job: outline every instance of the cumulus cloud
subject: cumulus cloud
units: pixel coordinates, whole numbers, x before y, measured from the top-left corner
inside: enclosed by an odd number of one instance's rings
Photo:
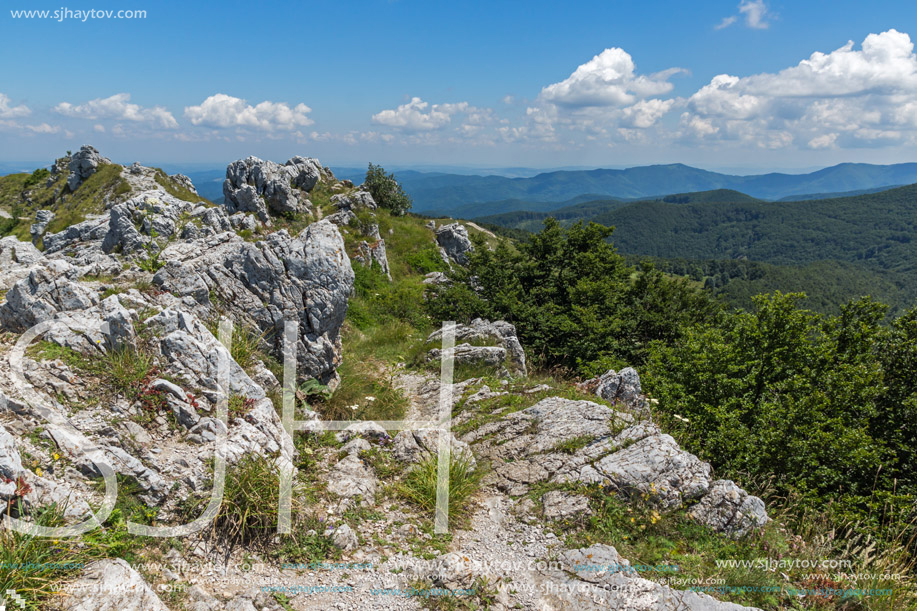
[[[160,105],[146,108],[130,102],[131,96],[127,93],[120,93],[106,98],[97,98],[82,104],[75,105],[68,102],[62,102],[54,107],[54,111],[65,116],[95,120],[102,119],[114,119],[148,124],[155,127],[173,129],[178,127],[178,123],[170,112]]]
[[[0,93],[0,119],[9,119],[22,117],[30,115],[31,111],[26,105],[11,106],[11,100],[7,95]]]
[[[539,96],[539,102],[570,108],[610,106],[622,106],[635,103],[638,99],[668,93],[674,86],[666,80],[681,69],[673,69],[651,76],[635,75],[635,65],[630,54],[619,48],[609,48],[580,66],[566,79],[543,88]]]
[[[251,128],[269,131],[292,131],[315,123],[307,116],[311,111],[310,107],[301,103],[292,108],[285,103],[265,101],[253,106],[243,99],[220,93],[209,97],[199,105],[186,107],[183,113],[193,124],[219,128]]]
[[[686,133],[699,137],[734,138],[766,142],[766,146],[786,146],[794,140],[786,134],[799,135],[812,148],[826,148],[842,142],[866,144],[872,140],[892,141],[903,138],[908,129],[917,134],[917,57],[914,53],[914,45],[907,33],[891,30],[867,36],[858,50],[852,41],[829,53],[815,52],[808,58],[782,71],[741,77],[724,74],[716,76],[686,101],[687,112],[681,121]]]
[[[744,22],[747,27],[754,29],[768,29],[772,15],[764,0],[744,0],[738,5],[739,15],[733,15],[725,18],[714,28],[719,30],[730,26],[737,22],[740,17],[744,17]]]
[[[435,130],[442,128],[450,124],[454,115],[467,114],[474,120],[479,120],[482,115],[487,113],[488,109],[480,109],[472,106],[466,102],[438,104],[431,105],[418,97],[412,97],[411,101],[394,109],[387,109],[373,115],[372,119],[373,123],[390,127],[409,132],[417,132]]]

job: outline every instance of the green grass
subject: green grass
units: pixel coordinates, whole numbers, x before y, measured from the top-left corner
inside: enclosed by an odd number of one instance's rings
[[[452,455],[449,470],[449,514],[450,524],[461,524],[468,516],[471,498],[479,489],[486,470],[482,467],[473,467],[470,461],[463,455]],[[431,455],[415,466],[408,472],[397,489],[400,495],[427,513],[429,521],[433,519],[433,512],[436,505],[438,466],[438,458]]]
[[[130,187],[121,176],[122,167],[116,164],[107,164],[102,166],[79,187],[76,192],[61,198],[50,208],[56,212],[56,217],[48,226],[47,233],[56,233],[70,226],[86,220],[87,215],[104,213],[106,209],[105,204],[106,200],[112,200],[123,201],[130,192]]]
[[[179,185],[175,182],[162,170],[157,168],[154,177],[155,182],[161,186],[168,193],[178,199],[192,203],[204,202],[206,204],[211,204],[208,200]]]

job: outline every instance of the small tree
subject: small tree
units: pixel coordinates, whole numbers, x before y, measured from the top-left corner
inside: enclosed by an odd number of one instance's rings
[[[387,172],[380,166],[370,163],[366,174],[365,185],[375,201],[381,207],[389,210],[394,214],[403,216],[412,206],[411,198],[404,192],[402,186],[397,182],[392,174]]]

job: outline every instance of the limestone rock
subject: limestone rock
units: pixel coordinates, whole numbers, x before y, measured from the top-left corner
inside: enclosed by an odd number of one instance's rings
[[[324,219],[309,226],[293,239],[283,230],[269,235],[257,243],[246,242],[233,234],[220,234],[207,240],[172,244],[163,251],[162,258],[169,263],[154,276],[153,283],[180,297],[191,296],[198,302],[203,317],[211,309],[210,296],[215,296],[237,322],[246,322],[268,338],[270,351],[279,359],[283,358],[282,348],[286,318],[298,321],[297,370],[300,379],[316,379],[321,383],[336,386],[338,379],[335,371],[341,357],[340,331],[347,309],[348,299],[353,289],[354,275],[340,233],[335,225]]]
[[[335,527],[331,535],[331,540],[335,546],[345,551],[350,551],[357,548],[359,545],[359,541],[357,535],[350,526],[346,524],[343,524]]]
[[[64,611],[169,611],[140,575],[125,561],[119,558],[97,561],[87,565],[79,579],[64,586],[64,595],[60,605]]]
[[[710,488],[709,492],[688,512],[689,516],[717,531],[737,538],[743,536],[756,528],[763,527],[768,521],[764,503],[759,497],[749,495],[730,480],[717,480]]]
[[[467,230],[464,226],[458,223],[451,224],[442,226],[436,229],[436,241],[443,250],[449,259],[463,265],[468,263],[468,253],[474,249],[473,245],[470,240]]]
[[[375,210],[378,206],[369,192],[361,189],[348,194],[341,194],[332,196],[331,201],[340,211],[350,211],[356,209],[364,209]]]
[[[223,186],[224,204],[231,215],[237,212],[253,212],[263,222],[269,222],[268,212],[280,214],[300,211],[308,207],[308,200],[293,191],[310,192],[322,176],[323,171],[319,161],[313,158],[293,157],[283,165],[274,162],[262,160],[252,156],[229,164]]]
[[[68,168],[70,172],[67,183],[71,192],[76,191],[82,184],[87,179],[95,173],[100,165],[112,163],[109,159],[102,157],[94,147],[85,145],[76,153],[72,157],[69,163]]]
[[[341,497],[348,499],[352,499],[359,496],[363,505],[375,505],[375,496],[378,485],[378,481],[374,472],[355,454],[349,454],[338,462],[332,467],[329,475],[328,490]]]
[[[35,221],[30,227],[30,233],[32,237],[32,241],[35,242],[42,236],[50,223],[56,216],[54,212],[50,210],[43,209],[36,212]]]
[[[596,389],[596,395],[614,404],[618,404],[635,411],[641,411],[645,406],[645,401],[643,397],[639,375],[633,368],[627,367],[618,372],[611,370],[599,377]]]
[[[0,424],[0,478],[4,478],[14,480],[24,473],[19,453],[16,447],[15,440],[11,434]]]
[[[416,429],[400,431],[394,438],[394,455],[398,460],[409,463],[417,463],[430,456],[437,456],[439,449],[439,437],[440,433],[438,429]],[[468,444],[457,439],[451,432],[446,432],[447,438],[450,445],[450,452],[453,457],[460,457],[468,462],[473,467],[476,463],[474,456]]]
[[[572,494],[559,490],[555,490],[547,493],[542,496],[542,501],[544,508],[544,518],[551,520],[565,520],[573,518],[584,517],[591,514],[588,504],[588,500],[585,496]]]
[[[455,326],[455,334],[456,342],[465,342],[472,341],[476,343],[489,341],[503,348],[503,357],[500,361],[505,361],[506,367],[512,375],[523,376],[527,375],[525,352],[517,336],[515,327],[510,323],[503,321],[489,321],[478,318],[467,325],[461,324]],[[461,357],[458,344],[456,350],[456,362],[468,362],[483,361],[489,364],[498,364],[487,361],[496,359],[498,353],[492,350],[477,351],[473,348],[486,348],[486,346],[470,346],[461,349]],[[427,338],[427,342],[442,342],[442,329],[438,329]],[[438,354],[429,358],[440,358]]]

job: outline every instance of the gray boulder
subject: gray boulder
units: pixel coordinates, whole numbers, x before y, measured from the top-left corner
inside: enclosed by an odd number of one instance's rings
[[[574,494],[565,491],[557,490],[553,490],[548,492],[542,496],[542,500],[544,511],[544,517],[549,520],[565,520],[583,517],[591,515],[591,510],[589,509],[588,500],[585,496]]]
[[[332,196],[331,201],[340,211],[351,211],[355,209],[364,209],[375,210],[378,206],[369,192],[361,189],[348,194],[341,194]]]
[[[689,516],[714,530],[736,538],[741,537],[757,528],[763,527],[768,521],[764,502],[758,497],[749,495],[730,480],[717,480],[710,488],[709,492],[688,512]]]
[[[386,248],[384,239],[377,239],[373,244],[363,240],[358,247],[357,254],[353,259],[353,261],[370,268],[374,262],[379,265],[380,269],[391,282],[392,279],[388,263]]]
[[[28,242],[21,242],[13,235],[0,239],[0,290],[7,290],[20,280],[28,275],[34,266],[44,260],[42,253],[32,244]]]
[[[210,239],[169,245],[161,255],[169,264],[154,276],[153,283],[180,297],[191,296],[197,301],[204,316],[211,309],[210,296],[214,296],[237,323],[246,321],[264,335],[271,351],[281,360],[285,319],[299,321],[299,335],[297,347],[298,373],[300,379],[316,379],[325,384],[337,385],[338,378],[335,370],[341,359],[340,330],[346,314],[348,299],[353,289],[354,276],[339,229],[329,221],[320,221],[309,226],[293,239],[284,231],[275,232],[257,243],[246,242],[234,234],[220,234]]]
[[[71,192],[76,191],[82,184],[87,179],[95,173],[100,165],[112,163],[109,159],[102,157],[94,147],[85,145],[76,153],[72,157],[68,165],[69,173],[67,184]]]
[[[22,474],[23,470],[19,453],[16,447],[15,440],[9,432],[0,424],[0,478],[4,478],[14,480]]]
[[[270,161],[265,161],[253,156],[229,164],[223,186],[224,204],[231,215],[237,212],[254,212],[262,222],[269,222],[269,211],[277,214],[297,212],[309,208],[308,199],[294,191],[295,188],[304,193],[311,191],[322,176],[323,171],[319,161],[313,158],[293,157],[283,165]]]
[[[97,561],[87,565],[79,579],[63,586],[64,595],[61,601],[62,611],[169,611],[137,571],[121,558]]]
[[[463,265],[468,263],[468,253],[473,251],[474,247],[470,240],[467,230],[464,226],[458,223],[451,224],[442,226],[436,229],[436,240],[445,253],[447,257],[446,261],[451,260]]]
[[[640,379],[637,371],[629,366],[618,372],[610,370],[598,378],[598,383],[596,389],[596,395],[614,404],[622,406],[635,411],[642,411],[645,407],[646,403],[642,393]]]
[[[503,351],[499,362],[504,362],[510,374],[523,377],[527,375],[525,352],[517,336],[515,327],[510,323],[503,321],[488,321],[480,318],[474,320],[468,325],[456,325],[455,330],[456,341],[492,342],[501,346]],[[490,350],[485,346],[468,346],[463,348],[459,344],[456,348],[456,362],[469,362],[482,361],[492,364],[488,361],[497,358],[498,351]],[[428,335],[427,342],[442,342],[442,328]],[[439,358],[438,351],[434,356],[431,350],[430,358]],[[478,347],[482,350],[473,350]]]
[[[53,211],[44,209],[36,211],[35,222],[30,227],[30,235],[31,233],[33,243],[37,242],[38,240],[44,233],[50,223],[56,216]]]
[[[402,430],[395,437],[393,443],[394,455],[398,460],[409,463],[417,463],[428,457],[438,455],[440,433],[438,429],[416,429],[412,430]],[[447,437],[450,448],[450,452],[453,457],[460,457],[469,463],[472,467],[476,465],[476,461],[468,444],[455,438],[451,432],[446,432]]]
[[[98,297],[95,292],[68,277],[74,273],[73,268],[63,261],[49,261],[46,267],[36,267],[24,278],[16,283],[7,293],[5,302],[0,305],[0,327],[11,331],[22,332],[38,323],[51,319],[58,312],[83,310],[98,304]]]

